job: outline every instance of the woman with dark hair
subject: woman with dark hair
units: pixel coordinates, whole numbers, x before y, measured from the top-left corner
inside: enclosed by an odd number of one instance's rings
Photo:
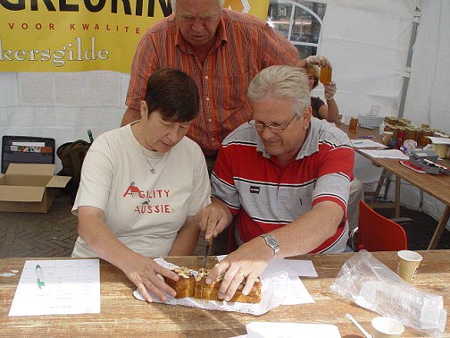
[[[72,210],[78,217],[78,238],[71,256],[76,257],[100,257],[120,268],[136,286],[147,301],[152,301],[147,289],[161,299],[165,299],[165,294],[175,295],[175,291],[166,284],[161,275],[177,281],[178,275],[156,264],[151,257],[171,255],[190,255],[195,247],[199,233],[197,215],[203,207],[210,203],[210,183],[203,153],[197,144],[185,136],[192,120],[196,117],[199,110],[199,95],[195,82],[183,72],[172,69],[160,69],[149,78],[145,98],[140,105],[141,119],[118,129],[111,130],[98,137],[91,146],[83,164],[79,190]]]
[[[324,94],[326,101],[326,103],[318,97],[311,96],[311,101],[312,113],[314,117],[327,120],[329,122],[335,122],[338,120],[339,112],[338,107],[334,99],[334,96],[336,92],[336,86],[334,82],[329,83],[331,84],[324,85]],[[320,68],[312,64],[307,64],[306,69],[308,77],[310,90],[312,91],[318,85],[320,73]]]

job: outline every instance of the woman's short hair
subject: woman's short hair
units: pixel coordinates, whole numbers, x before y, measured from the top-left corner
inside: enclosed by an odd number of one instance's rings
[[[148,80],[145,98],[148,107],[149,115],[156,110],[160,113],[163,119],[167,121],[182,122],[187,122],[193,120],[197,115],[199,111],[199,98],[198,87],[192,78],[185,73],[181,71],[169,68],[163,68],[153,73]]]
[[[176,0],[170,0],[171,5],[173,13],[174,11],[175,13],[176,4]],[[224,0],[216,0],[220,6],[221,7],[225,6],[224,5]]]
[[[312,89],[313,89],[318,85],[320,74],[320,70],[318,66],[311,64],[307,64],[306,66],[306,70],[307,74],[313,76],[314,80],[313,86]]]
[[[259,72],[250,83],[247,93],[248,98],[252,101],[258,101],[267,97],[285,98],[297,100],[298,104],[298,109],[297,114],[301,115],[306,107],[310,105],[310,91],[307,76],[302,68],[283,65],[274,65],[266,68]]]

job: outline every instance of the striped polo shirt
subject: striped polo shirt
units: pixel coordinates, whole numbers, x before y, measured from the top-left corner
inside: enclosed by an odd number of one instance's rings
[[[293,221],[311,209],[316,204],[323,201],[331,201],[337,203],[347,215],[347,204],[349,196],[349,186],[353,177],[354,153],[347,135],[328,122],[312,118],[308,134],[294,161],[290,162],[286,168],[280,168],[270,159],[270,155],[265,152],[263,144],[254,127],[245,122],[223,141],[211,179],[213,195],[219,198],[226,203],[233,215],[237,216],[236,222],[241,240],[245,242],[264,233],[270,232]],[[346,215],[334,235],[329,238],[311,253],[343,251],[348,237]]]
[[[196,56],[192,48],[182,37],[177,28],[174,15],[164,19],[150,28],[141,39],[134,57],[126,103],[128,107],[136,111],[140,111],[140,102],[144,97],[149,76],[156,70],[167,67],[178,69],[185,72],[193,78],[199,88],[200,100],[200,113],[190,126],[187,136],[196,141],[207,155],[215,154],[220,147],[222,140],[232,131],[243,123],[251,119],[251,110],[246,95],[249,83],[259,71],[269,66],[285,64],[295,66],[300,62],[296,48],[288,41],[254,16],[223,9],[214,45],[203,63]]]

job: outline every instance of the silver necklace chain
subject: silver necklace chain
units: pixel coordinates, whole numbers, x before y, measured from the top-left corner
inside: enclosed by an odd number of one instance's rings
[[[162,156],[153,166],[147,155],[143,152],[143,155],[147,163],[150,168],[150,172],[153,174],[157,173],[156,172],[155,166],[162,160]]]

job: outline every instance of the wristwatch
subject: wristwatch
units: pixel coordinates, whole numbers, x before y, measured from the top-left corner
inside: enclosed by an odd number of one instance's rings
[[[273,252],[274,256],[279,252],[280,248],[278,240],[270,234],[268,233],[260,235],[264,240],[267,246],[271,248]]]

